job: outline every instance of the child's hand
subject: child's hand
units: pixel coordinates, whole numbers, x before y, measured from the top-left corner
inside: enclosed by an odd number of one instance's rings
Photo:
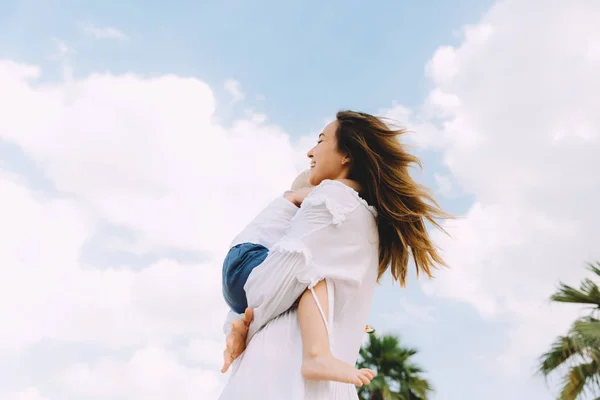
[[[248,332],[248,328],[253,318],[253,309],[247,308],[245,312],[243,320],[234,321],[232,324],[232,329],[226,340],[226,348],[223,353],[224,359],[224,363],[221,372],[224,373],[228,370],[234,360],[242,354],[246,346],[246,340]]]
[[[314,187],[304,187],[294,191],[295,199],[296,200],[298,208],[302,204],[305,198],[313,191]]]
[[[287,192],[284,197],[298,207],[300,207],[302,204],[305,198],[311,193],[314,188],[312,187],[304,187],[299,189],[292,191]]]

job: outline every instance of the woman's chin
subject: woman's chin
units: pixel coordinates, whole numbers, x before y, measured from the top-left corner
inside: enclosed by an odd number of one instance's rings
[[[322,179],[321,179],[317,176],[319,175],[315,173],[314,169],[310,169],[309,171],[308,180],[311,186],[316,186],[321,183]]]

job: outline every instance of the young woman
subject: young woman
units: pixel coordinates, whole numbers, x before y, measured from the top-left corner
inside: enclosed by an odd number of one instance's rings
[[[296,214],[304,199],[315,188],[309,183],[310,169],[300,174],[291,185],[292,192],[274,200],[235,238],[223,264],[223,293],[225,300],[231,309],[227,321],[233,321],[245,312],[248,304],[244,287],[251,272],[265,260],[271,247],[281,239],[290,226],[290,222]],[[358,386],[369,383],[376,373],[369,369],[358,369],[334,357],[330,350],[326,319],[318,301],[309,300],[299,302],[298,316],[304,352],[302,374],[304,378],[312,380],[328,380],[354,384]],[[224,363],[223,372],[227,370],[236,353],[234,348],[227,346],[224,352]],[[356,182],[342,178],[341,182],[356,190],[358,186]],[[246,341],[234,330],[232,335],[237,335],[241,344]],[[316,297],[316,291],[312,290],[312,295]],[[228,333],[228,322],[224,329]]]
[[[220,400],[247,399],[284,399],[288,400],[325,399],[357,399],[356,390],[350,383],[332,382],[331,376],[321,381],[312,379],[327,374],[346,374],[345,367],[355,365],[377,280],[390,268],[393,278],[404,286],[410,252],[413,257],[417,270],[431,276],[431,269],[444,263],[426,231],[425,220],[439,227],[435,219],[448,217],[437,205],[427,190],[410,177],[407,167],[420,161],[405,151],[397,138],[404,130],[392,130],[378,118],[367,114],[347,111],[338,113],[335,121],[329,124],[319,136],[318,144],[307,153],[311,161],[310,183],[317,187],[309,194],[289,192],[285,197],[293,205],[302,205],[279,240],[272,246],[263,262],[251,271],[245,286],[249,310],[244,321],[235,323],[228,337],[228,347],[235,358],[242,353],[234,364],[231,377],[221,396]],[[313,317],[317,313],[323,316],[318,325]],[[360,190],[355,190],[343,182],[353,182]],[[299,307],[292,307],[299,298]]]

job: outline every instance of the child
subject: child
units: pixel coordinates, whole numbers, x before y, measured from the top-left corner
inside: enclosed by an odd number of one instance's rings
[[[231,310],[226,325],[228,329],[231,322],[241,324],[241,321],[232,322],[239,318],[239,314],[246,313],[246,319],[251,319],[250,311],[245,312],[248,307],[244,285],[253,269],[265,260],[271,247],[284,236],[298,207],[282,197],[275,200],[248,225],[234,240],[223,264],[223,295]],[[333,356],[330,351],[327,329],[322,319],[316,302],[307,292],[298,300],[298,317],[304,350],[303,355],[302,375],[305,379],[336,381],[358,385],[369,384],[375,373],[368,369],[359,370]],[[308,181],[308,171],[304,171],[295,180],[291,188],[300,198],[304,198],[313,190]],[[232,349],[229,342],[224,354],[226,367],[236,355],[236,349]],[[346,184],[353,185],[352,181]],[[223,372],[228,368],[224,367]]]

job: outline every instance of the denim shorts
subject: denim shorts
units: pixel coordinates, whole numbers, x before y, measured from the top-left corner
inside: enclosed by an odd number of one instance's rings
[[[267,248],[259,244],[247,243],[242,243],[230,249],[223,263],[222,278],[223,295],[226,302],[233,311],[239,314],[243,313],[248,305],[244,286],[252,270],[263,262],[266,258],[269,252]]]

